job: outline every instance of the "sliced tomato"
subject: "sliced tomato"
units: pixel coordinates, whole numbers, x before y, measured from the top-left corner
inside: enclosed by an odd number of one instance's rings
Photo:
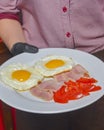
[[[86,96],[90,95],[90,92],[97,91],[101,89],[101,87],[99,86],[95,86],[97,85],[93,84],[97,82],[97,80],[93,78],[85,78],[84,77],[80,78],[80,79],[76,81],[71,81],[70,79],[67,83],[66,81],[65,83],[59,90],[54,93],[54,101],[57,102],[62,103],[66,103],[70,100],[75,100],[83,97]]]
[[[68,99],[71,100],[75,100],[83,97],[83,94],[79,92],[73,91],[72,91],[68,93]]]
[[[55,102],[63,103],[67,103],[69,99],[68,98],[68,94],[69,93],[65,92],[65,86],[63,86],[56,92],[54,92],[54,96],[53,97]]]
[[[89,78],[81,77],[81,78],[76,81],[76,82],[89,83],[96,83],[97,81],[97,80],[93,78]]]
[[[80,89],[78,83],[73,81],[70,81],[66,83],[66,84],[68,88],[68,93],[67,91],[69,100],[73,100],[81,98],[83,96],[82,91],[82,89]]]
[[[90,90],[90,92],[101,90],[101,87],[99,86],[93,85],[93,86]]]

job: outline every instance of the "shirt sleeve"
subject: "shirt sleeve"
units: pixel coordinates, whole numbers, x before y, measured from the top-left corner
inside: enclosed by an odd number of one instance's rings
[[[5,19],[5,18],[19,20],[19,15],[18,15],[20,11],[18,7],[17,6],[18,0],[0,0],[0,19]]]

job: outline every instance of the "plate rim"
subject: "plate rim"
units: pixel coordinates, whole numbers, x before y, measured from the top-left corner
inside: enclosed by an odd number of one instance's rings
[[[59,110],[54,111],[56,110],[52,111],[53,110],[49,111],[42,111],[38,110],[40,111],[36,110],[38,111],[34,110],[36,111],[32,110],[31,111],[27,108],[22,108],[17,105],[18,104],[13,105],[12,103],[9,102],[9,104],[7,99],[7,102],[4,98],[3,100],[0,96],[0,100],[1,100],[10,106],[15,107],[17,109],[24,111],[35,113],[47,114],[60,113],[71,111],[73,111],[79,109],[80,109],[89,105],[95,102],[99,99],[104,95],[104,93],[99,96],[101,97],[97,97],[96,100],[95,100],[91,102],[86,105],[87,104],[80,106],[82,107],[75,107],[73,110],[73,108],[69,110],[68,108],[66,109],[61,110],[63,111]],[[62,50],[66,51],[65,50],[73,52],[75,52],[91,56],[92,57],[96,60],[100,62],[100,63],[104,65],[104,62],[95,56],[86,52],[85,52],[78,50],[71,49],[65,48],[43,48],[38,50],[42,53],[45,51],[49,50],[53,51],[53,49],[56,50],[60,50],[64,51]],[[9,61],[13,62],[11,61],[15,59],[18,57],[20,57],[24,55],[31,55],[29,56],[34,55],[36,55],[40,53],[33,54],[27,53],[23,53],[21,54],[20,54],[16,56],[11,58],[2,64],[1,63],[0,69],[6,65]],[[55,103],[58,104],[55,106],[59,105],[57,106],[62,106],[62,108],[67,106],[66,104],[59,104]],[[15,91],[14,89],[13,91]]]

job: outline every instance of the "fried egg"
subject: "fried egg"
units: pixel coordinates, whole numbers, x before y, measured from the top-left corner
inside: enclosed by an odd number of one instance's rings
[[[73,59],[65,56],[53,55],[49,55],[51,56],[47,56],[43,58],[36,62],[34,66],[37,71],[44,76],[49,77],[49,76],[53,76],[62,72],[67,71],[71,69],[72,69],[72,68],[74,65],[75,64],[73,60],[71,60]]]
[[[0,77],[1,81],[13,88],[17,90],[21,90],[20,91],[31,89],[30,88],[37,85],[39,81],[41,81],[43,78],[43,76],[36,71],[36,70],[29,66],[25,64],[26,65],[19,63],[17,64],[12,64],[5,67],[0,71]]]

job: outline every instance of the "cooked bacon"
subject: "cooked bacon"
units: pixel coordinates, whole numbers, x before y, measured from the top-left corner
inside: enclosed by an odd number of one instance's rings
[[[30,89],[30,91],[33,95],[43,99],[47,101],[49,101],[53,99],[53,92],[57,91],[64,83],[65,82],[69,81],[70,80],[74,80],[74,81],[82,77],[89,77],[88,72],[85,68],[78,64],[74,66],[71,71],[61,73],[54,76],[53,79],[43,81],[38,85],[37,86]]]
[[[33,95],[41,98],[48,101],[51,100],[52,100],[53,96],[53,92],[59,89],[60,86],[58,82],[57,82],[53,79],[49,79],[51,80],[47,80],[42,82],[37,86],[30,89],[30,91]]]
[[[56,91],[57,89],[56,85],[57,87],[57,82],[53,79],[48,79],[50,80],[45,80],[38,85],[38,87],[42,89]]]
[[[48,101],[52,100],[53,98],[53,91],[52,90],[48,90],[42,89],[41,88],[37,86],[38,87],[34,87],[30,89],[30,91],[32,94],[33,95],[40,98],[45,100]]]
[[[57,82],[63,82],[61,81],[65,82],[70,80],[74,80],[75,81],[81,77],[89,77],[88,71],[83,67],[80,65],[78,64],[76,65],[69,71],[59,74],[55,75],[54,77]]]

